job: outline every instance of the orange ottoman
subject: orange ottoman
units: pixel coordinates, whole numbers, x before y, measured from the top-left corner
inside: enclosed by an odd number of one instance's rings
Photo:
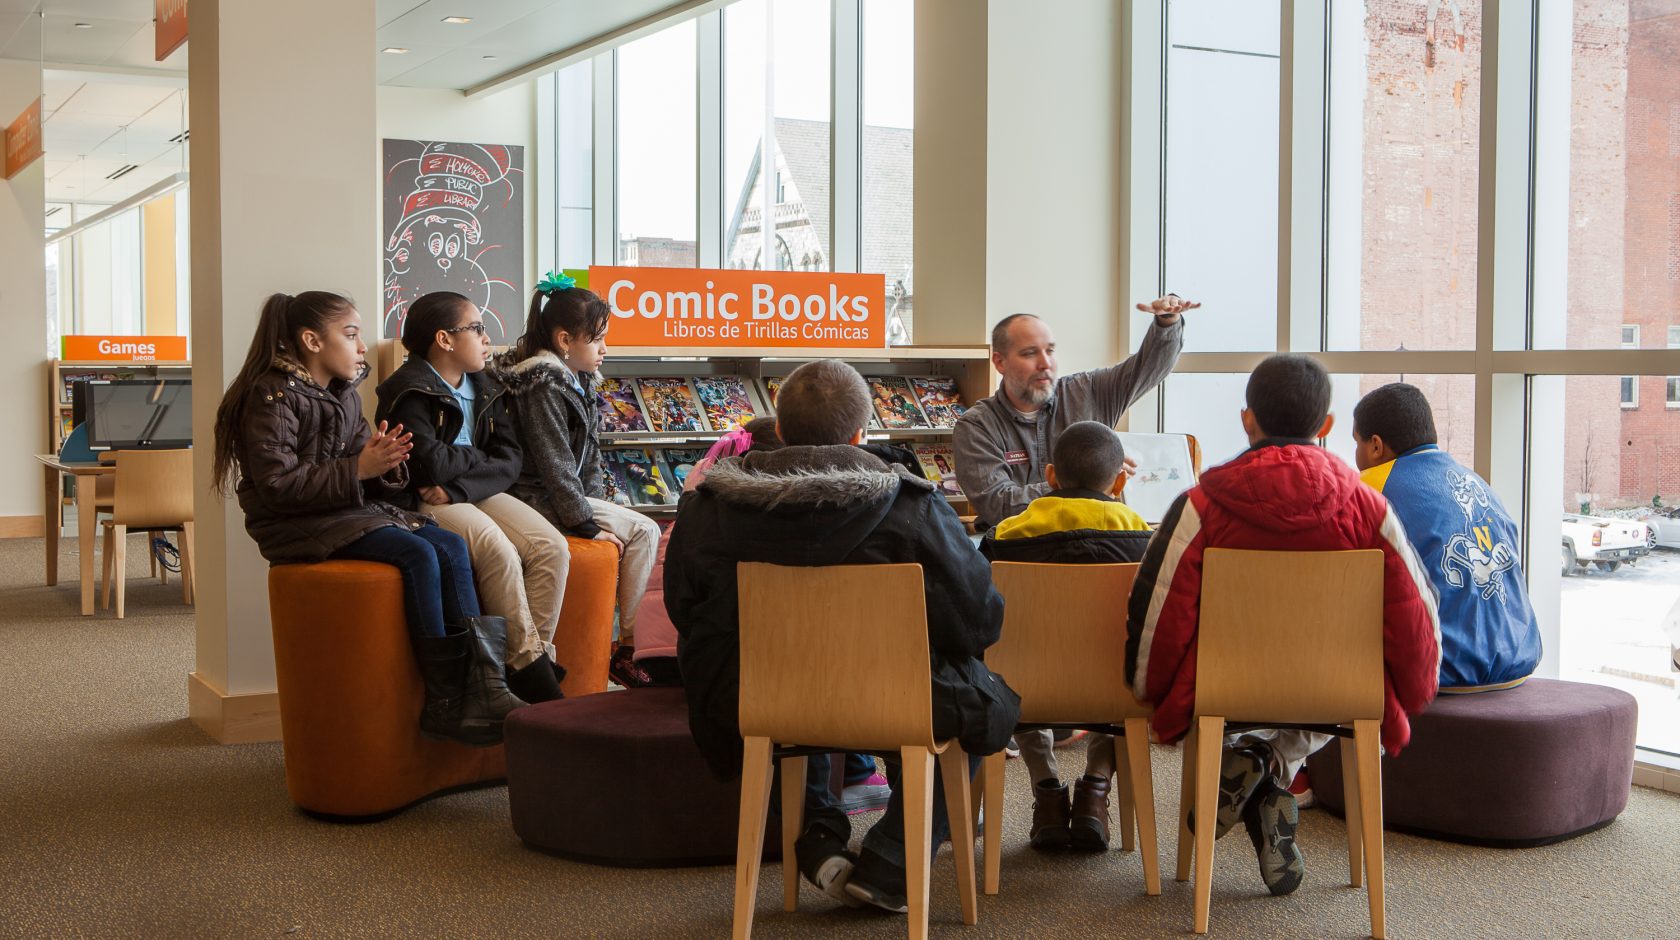
[[[405,622],[401,577],[396,567],[365,561],[330,561],[317,564],[283,565],[270,568],[269,591],[287,787],[293,802],[305,811],[332,816],[358,817],[394,812],[440,791],[506,777],[503,747],[481,748],[423,737],[418,727],[424,692]]]
[[[618,579],[619,549],[610,542],[566,536],[571,559],[558,623],[553,640],[556,661],[568,671],[561,688],[568,697],[606,691]]]

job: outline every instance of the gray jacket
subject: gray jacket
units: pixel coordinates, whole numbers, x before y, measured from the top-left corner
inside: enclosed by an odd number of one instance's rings
[[[953,448],[959,485],[980,519],[992,525],[1021,512],[1033,499],[1050,493],[1044,470],[1059,434],[1071,424],[1091,419],[1113,427],[1137,399],[1169,376],[1183,346],[1183,318],[1168,326],[1151,325],[1136,353],[1118,365],[1059,377],[1050,400],[1032,415],[1022,415],[1008,403],[1000,387],[995,394],[973,404],[958,421],[953,432]]]
[[[584,373],[581,378],[590,393],[581,397],[566,375],[568,369],[553,353],[543,351],[521,361],[513,350],[495,358],[490,368],[512,397],[524,454],[519,475],[507,492],[538,510],[546,519],[568,534],[590,539],[601,531],[586,497],[601,498],[604,494],[603,474],[598,443],[599,413],[593,402],[595,377]]]

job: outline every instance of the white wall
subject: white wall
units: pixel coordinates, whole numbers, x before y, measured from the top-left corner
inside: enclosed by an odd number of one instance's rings
[[[28,520],[7,517],[42,517],[42,469],[31,456],[46,449],[48,430],[45,367],[47,336],[44,238],[43,231],[45,202],[43,158],[9,181],[0,181],[0,279],[0,322],[5,323],[6,341],[0,344],[0,373],[9,377],[7,406],[0,414],[0,439],[10,442],[0,459],[0,531],[39,534]],[[0,59],[0,125],[7,124],[42,93],[40,64]]]

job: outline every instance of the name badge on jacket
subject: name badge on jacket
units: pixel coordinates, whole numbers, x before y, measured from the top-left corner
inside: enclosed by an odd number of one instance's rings
[[[1006,465],[1023,465],[1029,463],[1029,454],[1024,451],[1008,451],[1004,456]]]

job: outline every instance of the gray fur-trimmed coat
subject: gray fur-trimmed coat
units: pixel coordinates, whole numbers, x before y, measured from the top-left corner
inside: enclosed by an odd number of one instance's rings
[[[601,531],[586,497],[602,498],[605,492],[598,438],[599,412],[594,403],[594,375],[580,374],[587,393],[580,395],[567,376],[568,369],[555,354],[545,351],[521,360],[515,352],[504,353],[491,363],[493,373],[511,395],[523,453],[520,473],[508,492],[538,510],[547,519],[568,534],[591,539]]]
[[[691,732],[712,769],[725,780],[741,772],[742,744],[738,722],[739,667],[737,561],[762,561],[795,566],[919,563],[923,568],[933,685],[934,732],[941,737],[957,737],[970,754],[996,753],[1007,741],[1019,716],[1019,697],[979,659],[1001,634],[1003,602],[991,583],[989,564],[979,555],[950,505],[932,484],[855,447],[843,446],[791,446],[719,460],[696,490],[684,496],[670,538],[664,571],[665,604],[679,635],[678,658],[689,704]]]

